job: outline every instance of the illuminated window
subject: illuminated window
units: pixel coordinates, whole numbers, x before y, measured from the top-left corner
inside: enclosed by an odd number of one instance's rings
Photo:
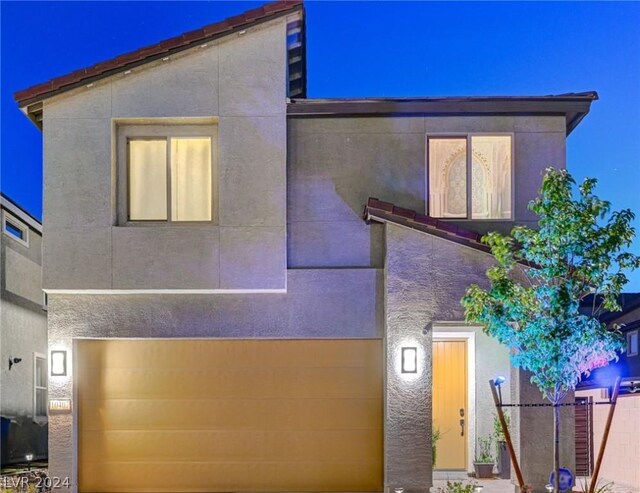
[[[427,142],[428,190],[428,212],[430,216],[440,218],[465,219],[510,219],[512,215],[512,135],[466,135],[468,136],[429,137]]]
[[[126,175],[126,190],[120,190],[119,204],[126,214],[119,212],[120,222],[139,221],[172,223],[177,222],[209,222],[214,220],[214,165],[215,133],[210,125],[167,126],[163,125],[125,126],[119,131],[119,144],[126,146],[126,154],[120,151],[118,156],[126,162],[126,168],[118,168]]]
[[[35,353],[34,358],[34,419],[41,419],[47,417],[47,366],[46,357],[43,355]]]
[[[23,223],[12,215],[3,210],[2,219],[2,229],[4,233],[13,239],[27,247],[29,246],[29,241],[28,236],[29,230],[28,226]]]
[[[627,333],[627,356],[638,356],[639,352],[639,331],[635,330]]]

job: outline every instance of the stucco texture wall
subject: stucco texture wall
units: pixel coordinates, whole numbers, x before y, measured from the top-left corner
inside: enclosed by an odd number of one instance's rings
[[[280,18],[183,53],[97,82],[91,88],[82,88],[46,101],[44,105],[44,188],[45,259],[44,287],[50,289],[284,289],[286,285],[285,231],[286,189],[286,19]],[[208,225],[158,225],[151,227],[118,224],[117,209],[127,206],[116,201],[117,164],[114,134],[118,123],[195,122],[204,117],[218,126],[217,159],[218,163],[217,194],[212,198],[217,201],[218,221]],[[187,265],[207,266],[191,270],[188,276],[181,274]]]
[[[383,271],[378,269],[316,269],[316,270],[288,270],[288,292],[280,294],[199,294],[77,295],[51,294],[49,302],[49,348],[70,350],[69,357],[73,361],[74,341],[80,338],[317,338],[382,338],[384,319],[383,310]],[[77,484],[75,476],[77,438],[74,427],[77,409],[71,414],[55,414],[50,417],[50,475],[71,478],[72,484]],[[68,377],[52,377],[50,383],[50,397],[56,399],[74,399],[74,371],[72,367]]]
[[[42,307],[41,238],[35,231],[29,230],[29,247],[24,246],[5,234],[0,234],[0,415],[10,422],[8,430],[3,430],[0,458],[3,463],[23,461],[25,454],[32,453],[37,458],[47,458],[47,420],[34,420],[34,357],[36,353],[45,357],[47,353],[47,322],[46,313]],[[9,371],[8,362],[10,358],[21,358],[20,363],[15,363]]]
[[[293,267],[356,266],[382,267],[384,260],[384,238],[382,225],[365,226],[360,219],[363,207],[369,197],[376,197],[419,212],[425,212],[426,134],[511,133],[514,137],[514,221],[455,221],[463,226],[484,233],[493,230],[509,231],[514,223],[531,225],[535,218],[526,206],[536,195],[541,183],[543,170],[549,166],[565,168],[565,120],[563,116],[485,116],[304,117],[290,117],[288,121],[288,165],[287,188],[288,266]]]
[[[459,302],[469,284],[474,283],[485,284],[484,271],[493,263],[490,255],[433,236],[389,223],[386,227],[386,261],[385,272],[386,294],[387,389],[386,418],[387,427],[385,436],[388,458],[386,469],[387,483],[418,491],[428,491],[432,481],[431,460],[432,402],[432,332],[443,328],[433,328],[440,322],[459,322],[458,331],[475,331],[474,327],[465,329],[463,309]],[[417,345],[420,349],[419,372],[414,378],[408,379],[398,371],[398,355],[403,345]],[[477,420],[478,428],[483,431],[488,430],[492,418],[485,391],[480,389],[478,394],[486,396],[476,400],[476,415],[468,418]],[[492,369],[493,363],[487,366],[487,357],[476,351],[477,377],[484,378]],[[496,354],[499,368],[503,368],[505,355],[499,348]],[[484,341],[482,345],[491,345],[491,341]],[[404,450],[412,450],[409,456]]]
[[[465,327],[463,310],[460,300],[471,283],[487,287],[485,271],[494,263],[490,255],[443,239],[393,224],[386,224],[385,302],[386,310],[387,375],[386,430],[385,440],[388,460],[386,470],[387,483],[426,492],[431,484],[432,368],[432,332],[454,331],[459,332],[470,331],[476,334],[476,381],[475,416],[469,416],[475,437],[490,434],[492,430],[494,407],[488,384],[489,379],[501,374],[507,377],[503,392],[504,402],[540,402],[540,391],[529,383],[529,376],[516,370],[509,376],[510,366],[506,349],[485,335],[476,327]],[[537,408],[522,411],[512,409],[512,431],[517,443],[526,481],[539,486],[542,491],[552,465],[549,451],[552,444],[552,420]],[[409,380],[399,372],[398,354],[404,345],[416,345],[420,348],[419,373]],[[572,468],[573,412],[566,409],[563,413],[563,463]],[[473,457],[473,447],[468,453]]]

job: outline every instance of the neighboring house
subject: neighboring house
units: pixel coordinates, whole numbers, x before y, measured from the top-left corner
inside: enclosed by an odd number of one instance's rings
[[[25,461],[26,454],[33,455],[34,460],[47,459],[47,313],[42,288],[42,227],[40,222],[3,194],[0,198],[2,229],[0,236],[0,399],[1,434],[0,454],[2,466]]]
[[[470,282],[483,283],[492,258],[479,240],[481,233],[536,222],[526,204],[536,196],[545,166],[565,167],[565,139],[590,109],[595,92],[553,96],[386,99],[305,99],[306,76],[304,12],[300,2],[278,2],[16,93],[20,109],[44,131],[44,287],[49,297],[49,349],[52,356],[51,396],[58,411],[50,416],[50,474],[71,479],[72,491],[392,491],[427,492],[432,484],[431,447],[432,418],[442,434],[435,468],[464,476],[471,470],[477,437],[492,433],[493,407],[487,381],[498,374],[507,374],[503,395],[516,401],[541,402],[540,394],[522,373],[511,371],[507,351],[477,327],[465,325],[460,300]],[[551,469],[551,409],[528,408],[512,415],[514,436],[528,481],[543,487]],[[566,409],[563,463],[573,468],[573,412]]]
[[[628,293],[620,296],[621,312],[603,312],[599,319],[611,327],[618,324],[625,341],[625,348],[618,361],[596,370],[579,384],[576,399],[588,402],[607,402],[611,394],[613,383],[616,377],[621,377],[620,395],[616,408],[601,470],[601,477],[607,481],[614,481],[618,486],[640,491],[640,353],[639,349],[640,327],[640,293]],[[586,406],[576,417],[576,440],[577,462],[582,462],[585,474],[592,472],[595,459],[601,444],[609,407],[605,405],[595,405],[591,408]],[[583,302],[586,307],[593,306],[593,296]]]

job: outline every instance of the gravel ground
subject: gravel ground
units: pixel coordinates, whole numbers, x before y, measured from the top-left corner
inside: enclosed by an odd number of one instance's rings
[[[47,493],[51,491],[48,485],[46,469],[34,469],[31,471],[0,475],[0,493]]]

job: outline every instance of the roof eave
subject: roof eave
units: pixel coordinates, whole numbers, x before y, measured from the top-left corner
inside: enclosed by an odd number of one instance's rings
[[[147,57],[127,63],[91,76],[84,77],[78,80],[51,90],[45,90],[41,93],[29,98],[21,99],[15,95],[14,97],[21,111],[40,128],[42,128],[42,102],[47,99],[72,90],[95,83],[97,81],[176,54],[242,31],[273,20],[290,15],[295,12],[304,12],[304,5],[300,2],[292,2],[290,7],[285,10],[280,10],[270,14],[227,30],[199,38],[191,42],[153,54]]]
[[[474,116],[499,115],[550,115],[565,116],[567,136],[589,112],[591,103],[599,98],[596,91],[589,92],[563,95],[511,97],[500,96],[484,97],[402,98],[358,99],[292,99],[287,106],[287,115],[300,117],[365,116],[375,115],[382,116],[400,115],[404,116],[419,115],[439,116],[460,115]]]

